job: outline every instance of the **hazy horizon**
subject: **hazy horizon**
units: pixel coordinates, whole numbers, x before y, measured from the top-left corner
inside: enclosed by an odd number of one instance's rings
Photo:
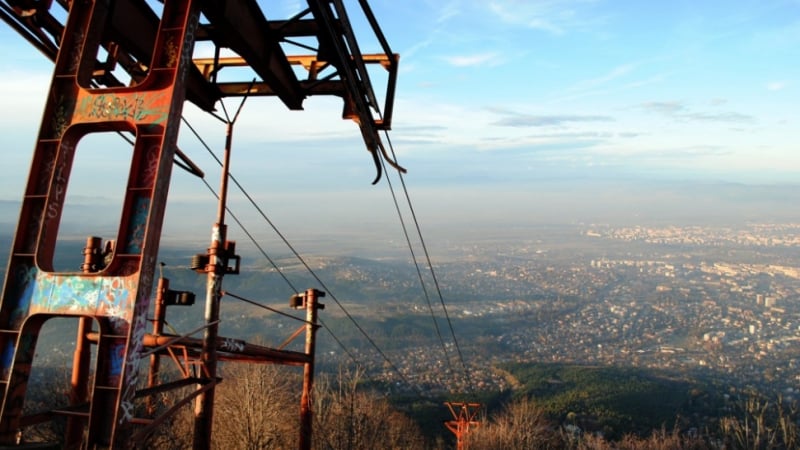
[[[452,189],[430,189],[427,196],[411,191],[415,212],[428,247],[435,250],[448,245],[476,243],[489,239],[536,239],[538,227],[573,227],[577,225],[604,224],[615,226],[671,226],[743,227],[748,224],[800,223],[800,214],[794,206],[800,203],[800,189],[792,185],[756,186],[728,183],[646,182],[626,180],[559,181],[531,183],[528,189],[511,193],[493,188],[466,196]],[[362,191],[330,192],[323,195],[303,193],[256,198],[260,207],[283,235],[304,255],[343,253],[353,256],[380,257],[401,255],[408,252],[400,222],[390,194],[369,186]],[[207,245],[216,210],[215,199],[203,200],[173,200],[168,203],[161,245],[166,248],[197,246],[198,252]],[[64,219],[59,231],[59,239],[80,242],[90,235],[114,238],[121,207],[113,198],[73,198],[65,207]],[[229,208],[270,255],[282,254],[288,251],[265,220],[235,193]],[[12,236],[19,213],[19,201],[1,200],[0,205],[0,234]],[[228,213],[229,239],[237,241],[240,252],[253,253],[258,251]],[[401,196],[400,201],[406,226],[414,241],[415,229]],[[346,210],[336,198],[349,198]],[[433,258],[446,256],[434,253]]]
[[[385,143],[409,172],[404,177],[424,236],[434,238],[543,224],[567,224],[580,222],[710,224],[800,221],[800,162],[796,134],[800,87],[796,3],[774,0],[756,4],[720,2],[640,5],[560,0],[537,5],[514,2],[379,2],[372,6],[390,44],[401,57],[393,124]],[[375,169],[355,124],[341,119],[341,99],[313,97],[304,101],[304,111],[289,111],[273,98],[250,98],[234,128],[231,172],[289,239],[313,239],[317,236],[369,236],[372,241],[403,239],[387,181],[395,188],[408,227],[412,226],[397,174],[391,171],[374,187]],[[8,27],[0,27],[0,49],[11,63],[0,68],[5,79],[0,88],[6,106],[0,113],[0,128],[6,148],[4,177],[0,180],[1,224],[14,228],[52,71],[51,63]],[[110,132],[85,136],[77,147],[61,230],[62,234],[115,234],[130,152],[129,145]],[[215,214],[215,199],[200,179],[174,168],[163,238],[207,240]],[[181,126],[178,146],[206,173],[205,182],[217,189],[220,169],[188,126]],[[218,156],[224,143],[225,125],[187,103],[183,115]],[[229,198],[231,208],[256,235],[272,235],[267,226],[233,185]],[[376,51],[376,43],[366,40],[361,51]],[[228,111],[238,106],[239,99],[226,99]],[[196,57],[210,50],[199,43]],[[232,238],[237,227],[229,216]]]

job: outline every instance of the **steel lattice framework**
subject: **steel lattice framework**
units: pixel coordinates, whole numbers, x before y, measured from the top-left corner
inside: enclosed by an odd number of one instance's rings
[[[366,1],[359,1],[360,10],[381,50],[378,54],[362,55],[343,0],[307,0],[307,7],[290,18],[269,20],[270,11],[254,0],[0,0],[0,17],[56,64],[35,147],[0,304],[0,445],[17,445],[26,426],[60,415],[69,417],[65,448],[123,448],[134,446],[165,419],[161,417],[138,417],[137,400],[175,386],[196,385],[194,393],[176,404],[176,408],[197,396],[200,415],[196,417],[195,448],[209,448],[217,359],[302,365],[313,374],[313,344],[302,353],[240,343],[232,347],[216,335],[218,304],[206,318],[204,339],[164,335],[159,326],[146,330],[158,250],[172,168],[176,158],[192,165],[175,146],[185,100],[209,112],[224,96],[275,96],[290,110],[302,109],[304,99],[314,95],[333,95],[343,99],[343,116],[355,120],[380,176],[382,146],[378,132],[390,128],[398,57],[392,53]],[[134,142],[117,236],[104,246],[96,237],[88,239],[82,271],[65,273],[53,270],[54,250],[76,147],[89,134],[110,131],[131,134]],[[48,319],[65,316],[79,318],[70,400],[65,407],[26,417],[22,412],[39,331]],[[234,243],[226,241],[224,218],[219,219],[209,251],[195,270],[209,274],[211,301],[217,303],[222,274],[239,272]],[[140,389],[140,362],[169,354],[187,366],[195,363],[201,370],[162,386],[151,378],[146,389]],[[387,82],[381,104],[372,88],[368,67],[382,67]],[[247,68],[252,78],[236,80],[221,76],[228,67]],[[194,58],[194,47],[200,41],[215,48],[214,57]],[[309,306],[308,336],[316,329],[316,307]],[[306,50],[305,54],[286,56],[286,47]],[[92,361],[87,347],[97,345],[97,360]],[[307,434],[300,437],[303,446],[310,445]],[[159,295],[168,294],[168,287],[159,286]],[[305,295],[315,300],[316,290]]]

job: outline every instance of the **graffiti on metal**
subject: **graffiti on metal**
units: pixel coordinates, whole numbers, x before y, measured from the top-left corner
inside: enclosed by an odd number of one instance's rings
[[[122,342],[111,344],[110,349],[109,374],[112,379],[118,380],[122,373],[125,356],[125,343]]]
[[[166,39],[166,42],[164,46],[164,53],[165,59],[164,63],[166,67],[173,67],[177,64],[179,48],[174,36],[170,36],[170,37]]]
[[[129,342],[129,346],[124,366],[124,390],[121,397],[120,410],[117,420],[117,424],[120,425],[133,419],[133,398],[139,382],[139,365],[141,361],[141,354],[144,337],[146,333],[146,314],[149,307],[149,298],[144,290],[140,290],[133,314],[133,328]]]
[[[83,91],[76,109],[76,116],[88,122],[116,120],[138,122],[143,122],[160,124],[166,121],[168,117],[168,97],[159,91],[144,94],[140,93],[113,93],[93,94]]]
[[[68,100],[62,95],[58,99],[53,107],[51,123],[52,133],[52,137],[58,139],[63,135],[70,123],[72,113],[74,109],[74,101]]]
[[[49,201],[47,207],[46,216],[49,221],[59,216],[65,198],[69,174],[68,172],[73,158],[75,148],[73,144],[68,142],[64,142],[59,153],[58,162],[53,179],[51,190],[51,194],[48,199]]]
[[[8,340],[5,347],[0,355],[0,363],[3,369],[2,376],[4,380],[9,378],[9,371],[11,367],[13,359],[14,354],[16,349],[16,343],[12,340]]]
[[[149,197],[140,196],[135,199],[128,228],[126,249],[125,247],[125,253],[141,253],[144,243],[144,239],[148,216],[149,215],[150,199]]]
[[[38,269],[35,267],[22,264],[14,269],[14,283],[12,286],[13,291],[10,292],[14,307],[10,314],[9,323],[10,328],[17,329],[21,326],[28,313],[30,302],[35,286],[35,281]]]
[[[17,301],[17,305],[30,304],[30,313],[42,312],[72,315],[84,315],[117,317],[122,316],[130,317],[131,303],[132,299],[131,292],[135,292],[136,288],[134,277],[91,277],[43,272],[37,272],[35,289],[26,289],[22,292],[31,298],[20,297]],[[23,308],[19,305],[17,309]]]
[[[242,352],[245,347],[245,342],[240,340],[229,338],[225,338],[222,343],[221,348],[226,351],[237,352]]]
[[[83,46],[77,44],[85,41],[86,35],[86,23],[81,24],[76,21],[76,26],[73,33],[69,34],[72,42],[69,42],[69,52],[67,72],[71,74],[76,73],[80,64],[83,53]]]

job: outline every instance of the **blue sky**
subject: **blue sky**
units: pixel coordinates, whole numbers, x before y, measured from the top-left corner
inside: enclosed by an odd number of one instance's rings
[[[406,178],[413,199],[421,203],[422,213],[437,221],[483,219],[513,214],[521,204],[581,209],[596,202],[587,192],[572,205],[570,192],[557,183],[592,180],[620,180],[767,185],[797,184],[800,180],[798,105],[800,101],[800,0],[673,1],[669,2],[580,0],[510,1],[372,0],[371,5],[394,51],[402,55],[391,139],[401,163],[410,170]],[[302,112],[289,112],[273,99],[250,99],[235,127],[233,172],[259,201],[284,213],[286,222],[313,208],[322,214],[346,216],[359,208],[369,211],[367,218],[349,219],[368,227],[373,217],[394,214],[385,187],[372,187],[373,167],[354,124],[340,119],[340,102],[311,97]],[[20,200],[51,69],[49,62],[6,26],[0,28],[2,110],[0,116],[7,176],[0,178],[0,200]],[[82,156],[87,172],[113,184],[119,177],[101,141]],[[176,170],[170,198],[188,205],[209,200],[204,185]],[[225,126],[187,105],[185,114],[212,146],[222,147]],[[207,170],[210,184],[218,185],[214,166],[187,128],[181,130],[181,148]],[[298,0],[275,3],[272,19],[298,11]],[[99,194],[75,180],[74,199]],[[376,51],[367,40],[361,44],[364,52]],[[227,100],[227,110],[235,110],[237,101]],[[604,195],[612,203],[615,194]]]
[[[396,138],[408,152],[438,151],[475,156],[486,168],[503,167],[521,177],[543,168],[566,168],[644,174],[658,171],[683,176],[770,182],[797,181],[800,168],[797,114],[800,97],[800,1],[678,1],[670,2],[549,0],[545,1],[457,1],[403,2],[403,7],[377,1],[376,8],[391,20],[384,24],[402,58],[403,72]]]

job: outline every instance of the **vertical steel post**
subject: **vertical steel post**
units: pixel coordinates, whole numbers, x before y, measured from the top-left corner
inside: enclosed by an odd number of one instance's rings
[[[73,406],[85,403],[89,400],[88,386],[90,358],[90,345],[86,336],[92,329],[92,318],[79,316],[71,379],[70,404]],[[81,272],[85,274],[96,272],[101,269],[102,257],[101,251],[102,241],[99,237],[91,236],[87,238],[86,245],[83,250],[84,260],[81,266]],[[79,417],[68,417],[64,444],[66,448],[79,448],[83,438],[85,420]]]
[[[228,256],[225,248],[226,236],[225,214],[233,127],[233,122],[228,122],[227,127],[216,222],[212,231],[211,244],[209,250],[209,262],[206,269],[208,279],[207,284],[205,314],[206,328],[204,334],[201,358],[204,374],[212,383],[216,383],[217,363],[217,352],[216,343],[218,335],[219,305],[221,297],[222,281],[228,265]],[[213,411],[215,388],[213,387],[198,395],[195,405],[194,434],[193,450],[208,450],[211,446],[211,441],[213,418]]]
[[[153,333],[156,337],[162,334],[165,321],[166,311],[165,299],[164,296],[169,288],[169,279],[160,277],[158,283],[154,308]],[[148,375],[148,388],[156,387],[159,383],[160,357],[157,353],[150,356],[150,363]],[[156,410],[156,404],[154,396],[150,396],[147,400],[147,411],[150,416],[154,415]]]
[[[318,309],[324,309],[324,305],[318,303],[318,297],[324,296],[323,292],[312,289],[308,289],[305,294],[306,318],[307,323],[306,328],[306,334],[305,353],[310,357],[308,362],[304,364],[303,383],[303,389],[301,397],[300,414],[301,412],[301,422],[299,446],[299,450],[311,450],[312,439],[313,411],[311,407],[311,392],[313,388],[316,332],[319,327],[317,324]]]

